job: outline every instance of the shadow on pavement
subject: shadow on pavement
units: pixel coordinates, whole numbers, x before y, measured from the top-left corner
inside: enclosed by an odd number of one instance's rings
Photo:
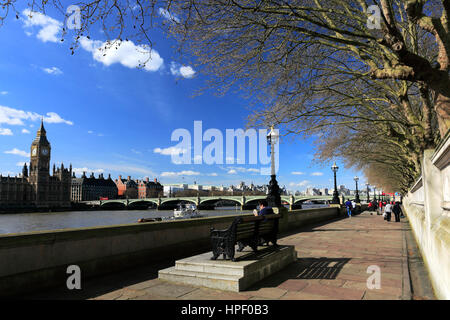
[[[294,262],[282,270],[272,275],[268,278],[263,280],[247,290],[257,290],[266,287],[276,287],[288,280],[293,279],[326,279],[331,280],[336,279],[339,273],[347,262],[348,263],[351,259],[349,258],[329,258],[324,257],[320,258],[299,258]]]

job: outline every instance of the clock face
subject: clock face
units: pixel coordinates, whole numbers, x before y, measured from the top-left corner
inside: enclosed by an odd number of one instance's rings
[[[42,152],[42,155],[48,155],[49,150],[47,148],[43,148],[41,152]]]
[[[37,152],[37,148],[33,148],[32,151],[32,156],[35,156]]]

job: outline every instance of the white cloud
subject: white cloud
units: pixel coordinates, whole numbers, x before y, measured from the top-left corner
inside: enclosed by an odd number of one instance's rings
[[[38,27],[40,29],[37,35],[38,39],[44,42],[58,42],[58,39],[57,35],[62,32],[63,23],[57,20],[43,14],[39,12],[33,12],[29,9],[25,9],[22,13],[24,17],[24,27],[27,29],[26,34],[31,35],[30,29],[34,27]]]
[[[42,115],[34,112],[20,110],[0,105],[0,124],[17,125],[25,125],[24,121],[26,120],[33,121],[37,121],[41,119]],[[69,125],[73,125],[72,121],[65,120],[58,115],[57,113],[53,112],[48,112],[44,118],[43,116],[44,122],[49,123],[64,123]]]
[[[187,170],[189,171],[173,172],[162,172],[161,175],[163,177],[167,177],[184,176],[182,175],[191,176],[195,176],[200,175],[200,172],[198,172]]]
[[[233,167],[230,166],[226,167],[220,167],[221,169],[226,171],[230,174],[237,174],[238,172],[243,173],[249,172],[250,173],[260,173],[261,171],[261,169],[253,168],[237,167]]]
[[[196,73],[192,67],[188,66],[181,66],[175,62],[172,61],[170,67],[171,74],[177,76],[181,76],[185,78],[192,78],[195,74]]]
[[[49,74],[55,75],[59,75],[63,73],[58,67],[53,67],[49,68],[42,68],[43,71]]]
[[[85,172],[89,174],[92,173],[104,173],[104,170],[102,169],[93,169],[85,167],[81,168],[73,168],[72,171],[73,172],[76,174],[83,174],[83,172]]]
[[[131,41],[122,41],[118,40],[113,42],[104,42],[97,40],[92,40],[85,37],[80,37],[80,43],[81,47],[92,54],[93,59],[101,63],[106,66],[109,66],[116,63],[119,63],[124,66],[130,68],[142,67],[144,70],[152,72],[159,70],[163,65],[164,61],[156,50],[152,50],[148,45],[136,45]]]
[[[174,22],[172,21],[179,23],[180,21],[176,15],[174,15],[167,10],[163,8],[159,8],[159,14],[167,20]]]
[[[141,154],[143,153],[139,151],[134,149],[131,149],[131,153],[132,152],[136,154]]]
[[[88,134],[93,134],[94,133],[91,129],[90,131],[89,129]]]
[[[162,149],[160,148],[156,148],[152,151],[155,153],[158,153],[162,155],[171,155],[169,156],[183,154],[187,152],[187,149],[178,148],[174,147],[168,147],[170,148],[166,148]]]
[[[103,162],[95,162],[82,164],[88,167],[100,168],[102,169],[93,169],[96,170],[104,170],[105,172],[112,171],[116,172],[120,174],[126,173],[128,175],[133,174],[137,174],[149,176],[156,176],[156,174],[148,168],[134,165],[133,164],[129,165],[125,164],[116,164],[108,162],[107,163]],[[91,168],[91,170],[86,172],[92,172]]]
[[[289,186],[292,187],[302,187],[307,185],[311,182],[307,180],[303,180],[303,181],[297,183],[293,182],[289,183]]]
[[[52,112],[48,112],[46,117],[43,118],[45,123],[64,123],[69,125],[73,125],[73,122],[71,121],[66,120],[62,118],[56,113]]]
[[[26,162],[18,162],[17,161],[16,166],[21,167],[23,167],[25,163],[28,163]]]
[[[212,174],[208,174],[208,176],[212,176],[215,177],[219,175],[216,173],[210,173]]]
[[[12,136],[13,134],[11,130],[12,129],[6,128],[0,128],[0,135],[5,136]]]
[[[8,91],[0,91],[0,95],[7,95],[8,93]]]
[[[6,154],[10,154],[17,155],[24,157],[30,157],[30,153],[28,153],[24,151],[20,150],[16,148],[13,149],[8,151],[3,152]]]
[[[23,121],[21,120],[28,120],[35,121],[39,119],[40,115],[34,112],[30,112],[16,109],[3,106],[0,106],[0,124],[5,123],[5,124],[14,125],[24,125]]]
[[[315,172],[311,173],[311,176],[323,176],[323,173],[321,172]]]
[[[295,171],[290,173],[293,175],[302,175],[305,173],[303,172],[299,172]]]
[[[29,134],[30,132],[30,131],[26,129],[22,129],[21,133],[22,132],[24,134]]]

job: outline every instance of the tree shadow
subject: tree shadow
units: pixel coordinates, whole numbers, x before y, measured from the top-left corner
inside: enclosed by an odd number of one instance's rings
[[[287,266],[282,270],[257,283],[246,290],[252,291],[267,287],[277,287],[288,280],[309,279],[322,279],[331,280],[336,279],[338,275],[346,263],[347,264],[351,259],[349,258],[332,258],[322,257],[320,258],[299,258],[294,262]]]
[[[293,263],[297,265],[293,268],[295,279],[335,279],[345,264],[352,260],[349,258],[327,258],[324,257],[320,258],[301,258]]]

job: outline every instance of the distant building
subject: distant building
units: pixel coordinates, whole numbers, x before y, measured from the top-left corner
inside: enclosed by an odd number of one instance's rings
[[[176,193],[182,191],[188,190],[188,184],[163,184],[163,195],[166,197],[171,197]]]
[[[112,180],[109,174],[108,179],[104,179],[103,174],[100,174],[98,179],[95,178],[93,172],[89,178],[87,178],[84,172],[81,178],[76,178],[74,173],[72,179],[71,194],[71,198],[73,202],[87,201],[98,200],[101,198],[116,199],[118,195],[118,189],[114,181]]]
[[[330,195],[329,194],[329,189],[327,188],[324,188],[320,189],[321,194],[324,196]]]
[[[194,190],[199,191],[203,190],[203,186],[198,184],[194,184],[192,185],[188,185],[188,189],[190,190]]]
[[[18,208],[48,209],[57,208],[66,208],[70,207],[71,180],[71,166],[67,170],[62,163],[60,168],[53,167],[53,174],[50,176],[50,166],[51,146],[46,137],[46,131],[42,121],[36,137],[31,145],[30,166],[25,163],[22,170],[22,176],[18,178],[4,177],[0,176],[0,210],[6,210]]]
[[[307,196],[317,196],[321,195],[321,193],[319,189],[313,188],[307,188],[305,194]]]
[[[346,196],[350,195],[350,190],[345,187],[345,185],[340,185],[338,191],[339,194],[342,195],[346,195]]]
[[[122,175],[119,175],[119,178],[115,180],[114,181],[118,189],[118,197],[121,198],[137,199],[138,197],[138,185],[135,181],[131,179],[131,176],[128,176],[127,179],[122,179]]]
[[[163,195],[163,186],[158,182],[156,178],[155,177],[154,181],[150,181],[148,177],[144,180],[140,181],[137,182],[138,188],[138,197],[139,199],[148,198],[155,198],[159,197]]]

